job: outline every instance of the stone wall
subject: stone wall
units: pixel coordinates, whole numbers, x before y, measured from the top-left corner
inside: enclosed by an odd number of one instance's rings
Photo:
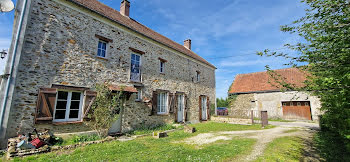
[[[251,110],[253,105],[252,105],[251,101],[255,101],[254,98],[254,94],[240,94],[242,95],[237,95],[235,99],[230,103],[229,108],[229,116],[233,117],[244,118],[250,118],[250,110]]]
[[[238,95],[234,105],[230,108],[236,111],[241,110],[256,110],[256,112],[265,110],[268,111],[268,117],[271,118],[283,118],[282,102],[285,101],[310,101],[312,119],[314,120],[318,120],[318,116],[321,115],[321,110],[320,112],[321,104],[320,99],[315,96],[310,95],[310,93],[306,92],[301,92],[294,91],[290,92],[278,92],[264,93],[244,94]],[[253,101],[255,102],[250,102]]]
[[[25,33],[22,55],[18,67],[18,73],[13,98],[7,131],[7,137],[15,136],[19,133],[31,131],[33,127],[47,127],[58,133],[72,132],[85,129],[82,125],[72,124],[62,126],[34,125],[34,118],[39,87],[49,87],[53,84],[60,84],[93,88],[96,83],[110,83],[120,85],[134,86],[129,80],[131,52],[130,47],[145,52],[141,59],[142,65],[142,87],[143,101],[130,104],[130,109],[126,110],[125,129],[131,129],[141,124],[169,123],[174,121],[173,115],[159,116],[149,116],[151,109],[145,102],[151,100],[153,91],[158,89],[167,90],[172,93],[179,92],[184,92],[188,97],[189,118],[191,122],[199,122],[198,101],[200,95],[210,96],[210,103],[215,103],[215,69],[209,66],[130,30],[90,11],[64,0],[33,0],[29,17],[29,23]],[[101,35],[114,41],[107,44],[107,58],[98,58],[96,52],[99,39],[94,34]],[[166,60],[165,69],[165,74],[159,74],[159,58]],[[201,79],[200,83],[195,82],[196,71],[200,71]]]

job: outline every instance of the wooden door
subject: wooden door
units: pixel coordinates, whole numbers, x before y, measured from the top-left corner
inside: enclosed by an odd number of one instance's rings
[[[286,102],[282,102],[283,114],[284,119],[289,119],[306,120],[312,120],[311,113],[310,101],[288,101]]]

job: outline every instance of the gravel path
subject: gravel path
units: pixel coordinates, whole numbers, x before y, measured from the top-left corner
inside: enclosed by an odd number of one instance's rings
[[[262,155],[268,143],[272,142],[276,138],[288,136],[297,136],[301,137],[305,139],[310,139],[314,133],[313,129],[317,129],[317,124],[311,123],[303,123],[299,122],[297,123],[291,122],[287,123],[280,122],[276,123],[270,123],[274,125],[279,125],[278,127],[270,129],[260,130],[235,131],[228,131],[212,133],[203,133],[193,137],[185,139],[183,142],[190,144],[195,144],[200,146],[202,145],[209,144],[215,142],[219,140],[232,140],[234,137],[251,138],[257,139],[257,141],[253,148],[253,149],[249,155],[243,157],[239,157],[234,161],[252,161],[256,159],[261,155]],[[307,161],[319,161],[314,159],[316,158],[312,158]],[[295,129],[301,129],[296,131],[289,132],[289,131]],[[311,149],[307,149],[305,150],[314,151]]]

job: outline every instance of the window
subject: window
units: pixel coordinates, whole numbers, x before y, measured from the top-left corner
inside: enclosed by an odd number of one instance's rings
[[[305,106],[309,106],[309,103],[307,102],[305,102]]]
[[[137,54],[132,54],[131,57],[131,67],[130,80],[133,81],[137,82],[141,82],[141,56]]]
[[[63,121],[76,121],[80,120],[82,103],[82,98],[83,96],[81,92],[80,92],[59,91],[58,90],[56,104],[55,110],[54,121],[62,122]]]
[[[196,73],[196,79],[198,83],[200,80],[200,72],[198,70]]]
[[[283,102],[283,106],[287,106],[287,103],[285,102]]]
[[[106,57],[107,47],[107,43],[101,40],[99,40],[98,45],[98,47],[97,56],[105,58]]]
[[[166,114],[168,110],[168,93],[166,92],[161,92],[158,94],[157,103],[157,109],[158,107],[157,113],[160,114]]]
[[[139,92],[137,92],[136,101],[141,101],[142,99],[142,90],[140,88],[136,90]]]
[[[164,61],[160,60],[160,73],[164,73],[165,63]]]
[[[297,106],[301,106],[301,102],[297,102]]]
[[[293,102],[290,102],[290,106],[293,106]]]

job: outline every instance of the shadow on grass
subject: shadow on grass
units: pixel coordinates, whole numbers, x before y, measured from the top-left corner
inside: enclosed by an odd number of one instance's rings
[[[346,146],[345,144],[338,134],[328,131],[320,131],[315,135],[314,140],[316,146],[321,156],[322,157],[327,161],[350,161],[350,152],[346,150]]]

